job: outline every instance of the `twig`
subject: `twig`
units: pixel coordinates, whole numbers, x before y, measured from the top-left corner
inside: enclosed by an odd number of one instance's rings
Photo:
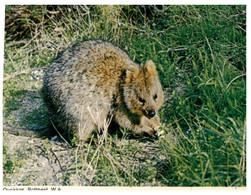
[[[52,149],[50,150],[51,152],[55,157],[58,163],[61,170],[62,172],[62,167],[60,162],[58,158]]]
[[[18,128],[4,125],[3,128],[4,131],[6,131],[11,134],[15,135],[19,135],[29,137],[40,138],[44,136],[42,135],[44,134],[40,133],[30,130],[26,130],[22,128]],[[42,132],[44,132],[48,129],[44,128],[41,128],[41,130],[45,130]]]
[[[56,160],[58,163],[61,170],[62,171],[63,170],[60,162],[58,158],[52,149],[50,149],[50,151],[52,154],[56,159]],[[46,151],[40,146],[36,145],[34,146],[38,148],[41,150],[42,150],[42,153],[43,151],[46,155]],[[49,162],[50,159],[48,155],[47,156],[43,156],[48,159],[49,163],[50,161]]]
[[[71,148],[71,146],[66,140],[59,132],[52,121],[51,119],[50,121],[51,123],[58,134],[61,138],[61,140],[62,138],[64,142]]]
[[[27,43],[23,46],[20,48],[22,49],[26,48],[36,37],[37,39],[37,36],[42,32],[37,32],[39,33],[36,33],[34,37]]]
[[[23,74],[27,74],[35,70],[39,70],[43,68],[30,68],[28,69],[13,73],[12,75],[6,76],[3,80],[4,82],[17,76]]]
[[[117,181],[120,182],[120,181],[117,174],[116,170],[111,158],[109,157],[111,156],[106,155],[106,152],[103,153],[104,155],[110,162],[114,171]]]

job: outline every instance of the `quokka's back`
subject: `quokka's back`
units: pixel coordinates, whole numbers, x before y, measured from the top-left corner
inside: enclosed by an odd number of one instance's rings
[[[53,61],[46,74],[44,80],[44,85],[43,89],[44,95],[44,99],[49,109],[53,124],[62,132],[76,136],[85,141],[89,138],[90,134],[97,128],[102,129],[107,121],[112,117],[123,127],[134,130],[137,126],[141,125],[144,113],[133,112],[128,102],[133,100],[129,98],[125,99],[126,94],[129,89],[133,90],[131,85],[139,85],[137,90],[143,91],[146,86],[140,86],[140,83],[135,82],[134,77],[137,72],[138,81],[146,82],[145,74],[147,71],[142,69],[139,65],[133,62],[126,53],[117,47],[110,43],[99,40],[91,40],[79,44],[67,49]],[[163,99],[163,94],[156,72],[154,64],[151,61],[152,80],[156,89],[158,87],[160,91],[159,97]],[[159,121],[157,114],[158,109],[156,106],[155,113],[155,121]]]

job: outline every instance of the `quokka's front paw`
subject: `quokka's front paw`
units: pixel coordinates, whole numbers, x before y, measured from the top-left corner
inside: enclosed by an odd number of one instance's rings
[[[158,130],[159,129],[161,125],[159,116],[157,114],[154,118],[150,119],[150,123],[151,127],[155,129],[156,130]]]
[[[157,138],[158,136],[157,135],[157,131],[153,128],[145,126],[144,127],[145,131],[144,132],[148,134],[152,137]]]
[[[147,130],[146,132],[153,137],[158,137],[157,135],[157,131],[160,127],[161,126],[160,119],[158,115],[157,115],[153,118],[149,119],[145,117],[142,119],[142,123],[145,127]]]
[[[150,119],[149,119],[145,117],[142,119],[142,123],[143,125],[151,128],[155,130],[156,130],[160,127],[161,123],[160,125],[160,120],[159,116],[156,115],[154,118]]]
[[[153,137],[155,136],[156,132],[152,127],[147,126],[143,124],[140,125],[136,126],[135,126],[133,130],[133,132],[137,134],[141,134],[146,133]]]

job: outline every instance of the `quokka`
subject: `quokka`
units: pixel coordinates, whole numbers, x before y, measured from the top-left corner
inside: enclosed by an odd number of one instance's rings
[[[158,112],[163,103],[164,97],[162,89],[154,63],[150,60],[145,62],[145,64],[141,66],[131,60],[129,56],[119,48],[108,42],[100,40],[89,40],[81,43],[69,48],[60,55],[53,61],[44,78],[44,83],[43,90],[45,103],[47,104],[50,112],[52,121],[58,129],[70,135],[77,136],[80,140],[87,141],[93,131],[98,128],[103,128],[104,122],[111,118],[119,125],[124,128],[131,129],[134,133],[138,134],[146,132],[150,135],[155,135],[157,126],[160,126],[160,120]]]

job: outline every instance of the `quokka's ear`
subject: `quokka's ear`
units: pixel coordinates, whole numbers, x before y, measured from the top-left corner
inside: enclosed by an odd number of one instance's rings
[[[157,73],[155,65],[153,61],[151,60],[147,60],[149,61],[146,61],[145,65],[142,67],[144,71],[146,77],[157,76],[158,76],[158,73]]]
[[[127,70],[126,71],[126,77],[125,81],[126,83],[130,83],[132,80],[137,78],[139,74],[140,70],[140,67],[139,66],[135,64],[130,64],[132,65],[129,65]]]

